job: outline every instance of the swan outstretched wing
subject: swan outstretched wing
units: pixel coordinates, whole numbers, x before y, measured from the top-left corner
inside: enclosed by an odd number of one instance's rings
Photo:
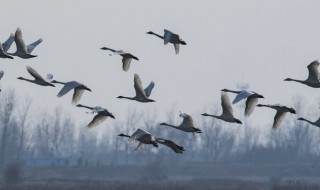
[[[317,60],[315,61],[314,61],[307,66],[309,73],[307,81],[308,80],[316,82],[319,82],[319,75],[318,68],[320,64],[318,60]]]
[[[139,128],[129,137],[129,141],[133,141],[138,139],[145,135],[150,135],[150,133]]]
[[[32,43],[27,46],[27,53],[30,54],[31,54],[31,53],[37,45],[38,45],[43,41],[41,38],[36,41]]]
[[[74,93],[72,99],[72,104],[74,105],[78,104],[78,103],[80,100],[85,90],[80,88],[75,87],[74,89]]]
[[[281,123],[284,119],[287,113],[288,112],[284,112],[278,111],[277,112],[274,118],[273,128],[272,126],[273,130],[276,130],[278,127],[279,129],[279,127]]]
[[[171,39],[173,33],[171,31],[164,29],[164,43],[165,45],[169,43]]]
[[[18,52],[24,53],[27,54],[27,50],[26,46],[22,37],[22,33],[19,27],[16,31],[15,36],[15,40],[17,51]]]
[[[254,93],[244,90],[236,96],[232,103],[233,104],[235,104],[242,100],[247,98]]]
[[[4,75],[4,71],[1,70],[0,73],[0,81]]]
[[[51,81],[53,80],[53,74],[49,73],[48,72],[46,79],[46,80]]]
[[[174,43],[175,53],[178,54],[179,53],[179,49],[180,45],[178,43]]]
[[[145,148],[145,144],[141,142],[140,141],[138,145],[135,149],[135,151],[137,151]]]
[[[3,48],[3,51],[6,53],[8,51],[15,39],[15,37],[12,33],[7,40],[2,44]]]
[[[141,97],[146,98],[146,95],[144,91],[140,77],[136,74],[134,74],[134,86],[136,94],[136,97]]]
[[[192,117],[190,115],[186,114],[185,114],[182,116],[181,116],[182,114],[179,115],[184,118],[183,119],[183,120],[179,127],[184,128],[190,128],[194,127],[194,123]]]
[[[230,100],[227,94],[227,93],[222,92],[221,95],[221,103],[223,112],[222,115],[225,115],[227,117],[233,117],[233,109],[231,105]]]
[[[30,66],[26,66],[27,68],[27,70],[30,74],[31,75],[37,80],[41,80],[45,81],[39,73],[31,67]]]
[[[153,89],[155,85],[155,84],[152,80],[149,85],[147,85],[149,86],[145,88],[144,91],[147,98],[149,98],[149,96],[150,96]]]
[[[245,113],[245,117],[249,117],[253,111],[256,106],[258,102],[258,98],[248,97],[246,101]]]
[[[320,118],[319,116],[318,121],[317,119],[314,123],[318,126],[320,126]]]
[[[67,93],[71,90],[81,85],[81,84],[75,81],[72,81],[65,83],[64,87],[61,89],[57,96],[60,97],[61,97]]]
[[[106,120],[108,116],[98,113],[88,125],[88,126],[86,127],[91,128],[95,127]]]
[[[124,71],[128,71],[129,67],[130,69],[130,63],[131,65],[132,58],[127,57],[123,57],[122,61],[123,63],[123,69]]]

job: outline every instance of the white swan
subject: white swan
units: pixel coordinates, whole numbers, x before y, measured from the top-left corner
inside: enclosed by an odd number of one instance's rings
[[[248,99],[246,100],[245,115],[247,117],[251,116],[250,115],[253,111],[258,102],[258,98],[264,98],[263,96],[255,92],[251,91],[244,90],[240,91],[229,90],[227,89],[222,89],[221,91],[225,92],[229,92],[237,94],[237,95],[233,101],[232,103],[235,104],[244,99]]]
[[[221,101],[222,111],[223,111],[221,115],[219,116],[209,114],[205,113],[201,114],[203,116],[208,116],[223,120],[224,121],[234,123],[242,124],[242,122],[238,119],[233,116],[233,109],[231,105],[229,97],[228,98],[227,93],[223,92],[221,94]]]
[[[87,126],[88,128],[92,128],[95,127],[104,121],[109,117],[115,119],[114,115],[106,109],[98,106],[94,107],[85,106],[80,104],[79,104],[75,106],[82,107],[92,110],[92,112],[97,113],[97,114],[93,119]]]
[[[125,52],[122,50],[115,50],[110,48],[104,47],[100,48],[103,50],[109,50],[113,52],[115,52],[113,53],[119,55],[123,57],[122,61],[123,65],[123,70],[125,71],[129,71],[127,70],[131,67],[130,66],[132,59],[139,60],[137,57],[129,53]]]
[[[34,78],[34,80],[28,79],[21,77],[19,77],[16,79],[23,80],[33,83],[43,86],[50,86],[55,87],[55,85],[54,85],[49,82],[48,82],[44,79],[42,77],[38,72],[31,67],[30,66],[26,66],[27,70],[31,76],[32,75]]]
[[[183,118],[183,120],[179,126],[177,126],[170,124],[165,123],[165,122],[159,124],[162,125],[167,126],[186,132],[192,132],[193,134],[196,133],[202,133],[202,131],[200,129],[195,127],[194,122],[191,116],[185,113],[182,113],[180,112],[179,116]]]
[[[65,82],[61,82],[54,80],[50,82],[52,83],[56,83],[63,84],[64,86],[57,95],[59,98],[66,94],[73,89],[74,89],[74,93],[72,99],[72,104],[75,105],[79,102],[85,90],[90,91],[91,93],[91,89],[90,89],[83,84],[76,81]]]
[[[292,108],[291,108],[277,104],[278,105],[270,105],[258,104],[257,107],[268,107],[276,110],[277,112],[274,118],[273,129],[274,130],[276,130],[278,128],[285,117],[288,111],[289,112],[293,114],[296,114],[296,111]]]
[[[146,131],[139,128],[130,136],[122,133],[117,136],[124,137],[130,138],[129,139],[129,141],[133,141],[135,140],[139,141],[139,145],[137,146],[135,150],[139,150],[145,147],[146,144],[151,144],[155,147],[158,147],[158,143],[162,144],[172,149],[174,152],[182,154],[183,152],[184,151],[185,151],[183,147],[170,140],[165,139],[156,137],[150,133]]]
[[[319,75],[319,73],[318,68],[320,64],[318,60],[316,60],[312,62],[307,66],[309,74],[307,79],[305,80],[297,80],[295,79],[287,78],[283,81],[293,81],[301,83],[314,88],[320,88]]]
[[[152,80],[151,82],[148,86],[147,88],[143,89],[142,83],[140,77],[136,74],[134,74],[134,86],[136,94],[136,96],[135,97],[131,97],[119,96],[116,98],[134,100],[140,102],[146,103],[151,102],[155,102],[154,100],[150,99],[149,100],[150,93],[151,95],[152,90],[154,87],[154,83]]]
[[[156,36],[164,40],[164,44],[172,43],[174,46],[176,54],[180,53],[179,52],[179,46],[180,44],[185,45],[187,45],[186,42],[181,39],[179,35],[172,32],[166,29],[164,29],[164,36],[162,36],[151,31],[147,32],[147,34],[155,35]]]
[[[12,44],[14,40],[14,36],[12,33],[7,40],[3,43],[1,44],[0,42],[0,58],[6,58],[13,59],[13,57],[7,54],[8,49],[9,49]]]
[[[37,45],[39,45],[42,41],[42,39],[41,38],[27,46],[26,46],[24,41],[22,37],[22,33],[19,27],[16,31],[15,35],[15,39],[16,47],[17,49],[15,53],[7,53],[10,55],[17,56],[21,58],[26,59],[30,58],[37,57],[37,55],[32,55],[31,53]]]

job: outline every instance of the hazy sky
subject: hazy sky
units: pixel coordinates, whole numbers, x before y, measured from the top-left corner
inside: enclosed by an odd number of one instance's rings
[[[85,114],[83,109],[79,109],[71,105],[72,92],[58,100],[56,96],[62,87],[58,83],[56,88],[39,86],[15,79],[20,76],[31,78],[24,66],[31,66],[44,76],[51,72],[56,80],[65,81],[77,80],[88,86],[93,92],[85,92],[80,103],[92,106],[99,105],[106,108],[120,119],[124,118],[127,110],[135,108],[146,111],[154,110],[159,113],[156,117],[165,118],[165,111],[175,105],[177,109],[195,115],[204,111],[210,112],[210,106],[218,105],[217,109],[221,114],[220,100],[221,88],[236,89],[238,83],[245,82],[250,84],[250,89],[264,95],[265,99],[259,102],[269,104],[280,103],[292,107],[292,96],[301,95],[305,97],[305,102],[314,112],[318,113],[320,91],[297,83],[282,81],[286,78],[307,79],[307,65],[320,57],[320,42],[319,1],[304,1],[282,0],[258,1],[254,0],[232,1],[220,0],[194,1],[188,0],[174,1],[170,0],[154,1],[147,0],[127,1],[122,0],[112,1],[99,0],[95,1],[67,1],[57,0],[53,1],[33,0],[26,1],[12,0],[1,0],[1,26],[0,39],[2,43],[20,26],[26,45],[41,37],[44,41],[32,52],[39,57],[27,60],[18,58],[13,60],[1,59],[1,69],[5,71],[5,76],[0,82],[3,89],[10,88],[16,89],[19,96],[28,96],[34,99],[33,108],[40,110],[50,110],[59,105],[78,119],[89,122],[92,117]],[[157,102],[146,104],[115,98],[120,95],[134,97],[133,80],[134,73],[139,74],[143,84],[147,85],[152,79],[155,83],[155,88],[150,98]],[[179,34],[188,45],[180,47],[180,54],[176,55],[171,44],[165,46],[159,38],[145,34],[149,30],[162,35],[165,28]],[[128,51],[139,58],[139,62],[134,59],[128,72],[122,71],[121,56],[108,56],[109,52],[100,50],[102,46]],[[257,107],[248,120],[259,125],[267,124],[271,125],[275,111]],[[235,116],[239,118],[243,111],[236,107]],[[302,113],[297,110],[299,116],[308,116],[308,113]],[[9,52],[15,52],[14,43]],[[234,94],[229,94],[230,98],[234,98]],[[107,120],[110,124],[116,121]]]

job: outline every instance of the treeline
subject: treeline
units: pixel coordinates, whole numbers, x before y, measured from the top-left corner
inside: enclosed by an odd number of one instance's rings
[[[136,110],[129,110],[124,120],[116,120],[112,126],[109,121],[101,124],[98,129],[86,129],[86,124],[76,125],[71,116],[59,108],[51,112],[43,111],[37,113],[29,112],[33,100],[26,98],[19,100],[14,90],[1,92],[0,101],[0,163],[2,167],[11,163],[17,163],[68,166],[79,165],[84,166],[97,165],[146,165],[152,163],[158,163],[157,165],[174,163],[179,164],[194,162],[201,163],[228,163],[275,164],[301,162],[317,162],[320,152],[319,147],[320,129],[295,119],[286,119],[277,131],[272,131],[270,126],[265,128],[270,128],[267,132],[256,126],[252,126],[248,121],[240,126],[231,125],[212,118],[195,117],[201,114],[192,114],[197,122],[198,127],[202,129],[202,134],[193,135],[162,126],[155,119],[155,115],[143,113]],[[158,149],[150,146],[141,151],[133,151],[138,143],[130,143],[126,139],[116,136],[120,133],[132,134],[138,127],[146,130],[162,138],[173,139],[176,143],[185,147],[186,151],[182,155],[176,154],[169,148],[160,145]],[[178,110],[172,108],[166,115],[166,123],[180,124],[182,119],[177,116]],[[292,103],[297,110],[304,110],[302,98],[296,98]],[[215,110],[210,113],[218,113],[220,106]]]

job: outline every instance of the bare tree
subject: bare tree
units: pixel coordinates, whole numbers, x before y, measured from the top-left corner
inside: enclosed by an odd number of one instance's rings
[[[7,139],[9,135],[8,134],[8,130],[13,113],[14,110],[16,105],[15,106],[16,95],[14,90],[6,90],[8,91],[3,91],[1,92],[0,101],[0,110],[1,126],[2,136],[1,134],[0,154],[0,167],[3,167],[6,161],[7,147]]]
[[[71,147],[73,143],[74,138],[74,134],[75,128],[73,123],[70,118],[66,117],[62,117],[62,113],[61,108],[56,108],[56,109],[53,115],[51,115],[45,112],[41,114],[39,121],[37,123],[33,133],[34,135],[34,140],[33,144],[35,149],[43,156],[48,158],[52,158],[56,156],[60,156],[70,154]]]
[[[32,101],[31,99],[27,99],[23,102],[25,102],[24,106],[19,111],[19,117],[17,118],[20,118],[19,127],[19,135],[17,140],[18,142],[17,159],[18,162],[22,161],[21,160],[21,155],[24,150],[26,146],[26,132],[27,134],[26,128],[26,124],[27,116],[29,112],[29,110],[31,106]]]

